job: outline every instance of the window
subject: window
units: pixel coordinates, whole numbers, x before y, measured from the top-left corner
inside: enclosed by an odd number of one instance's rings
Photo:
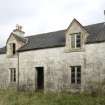
[[[81,84],[81,66],[71,66],[71,84]]]
[[[13,54],[17,53],[16,52],[16,47],[14,42],[13,44]]]
[[[75,33],[71,35],[71,48],[80,48],[81,46],[81,33]]]
[[[12,82],[16,82],[16,69],[14,68],[10,68],[10,81]]]
[[[10,43],[11,53],[14,55],[16,52],[16,44],[14,43]]]

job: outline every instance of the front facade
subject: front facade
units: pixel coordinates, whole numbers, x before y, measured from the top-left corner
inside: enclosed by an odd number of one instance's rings
[[[87,26],[83,26],[75,19],[74,19],[66,30],[64,30],[37,35],[26,37],[24,37],[24,33],[21,28],[21,26],[17,26],[17,27],[10,35],[7,41],[6,46],[0,49],[0,88],[17,87],[21,89],[23,88],[33,90],[42,89],[46,91],[51,91],[70,90],[77,90],[82,91],[89,88],[91,82],[100,82],[104,81],[105,77],[105,52],[104,54],[105,48],[105,25],[104,23],[100,23]]]

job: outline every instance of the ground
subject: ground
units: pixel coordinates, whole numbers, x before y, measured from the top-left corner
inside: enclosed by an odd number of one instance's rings
[[[11,90],[0,90],[0,105],[105,105],[105,97],[104,95],[98,96],[87,95],[83,93],[81,94],[77,93],[79,94],[63,93],[48,93],[44,94],[41,92],[19,92]]]

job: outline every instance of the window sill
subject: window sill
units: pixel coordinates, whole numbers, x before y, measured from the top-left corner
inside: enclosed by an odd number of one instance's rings
[[[81,84],[71,84],[71,86],[69,87],[76,89],[80,89],[81,88]]]
[[[17,83],[15,82],[10,82],[9,85],[11,87],[13,87],[17,85]]]
[[[8,58],[13,58],[17,57],[17,54],[13,54],[15,55],[7,55]]]
[[[83,48],[75,48],[73,49],[69,48],[67,49],[66,47],[64,52],[66,53],[79,52],[84,52],[86,50]]]

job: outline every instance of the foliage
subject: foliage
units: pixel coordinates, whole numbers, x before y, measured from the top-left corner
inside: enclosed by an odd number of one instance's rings
[[[10,90],[0,90],[0,105],[105,105],[105,96],[103,95],[95,97],[90,96],[92,95],[81,93],[82,94],[77,93],[79,94],[64,93],[60,93],[59,95],[56,93],[45,93],[45,94],[41,92],[18,92],[14,90],[8,89]]]

